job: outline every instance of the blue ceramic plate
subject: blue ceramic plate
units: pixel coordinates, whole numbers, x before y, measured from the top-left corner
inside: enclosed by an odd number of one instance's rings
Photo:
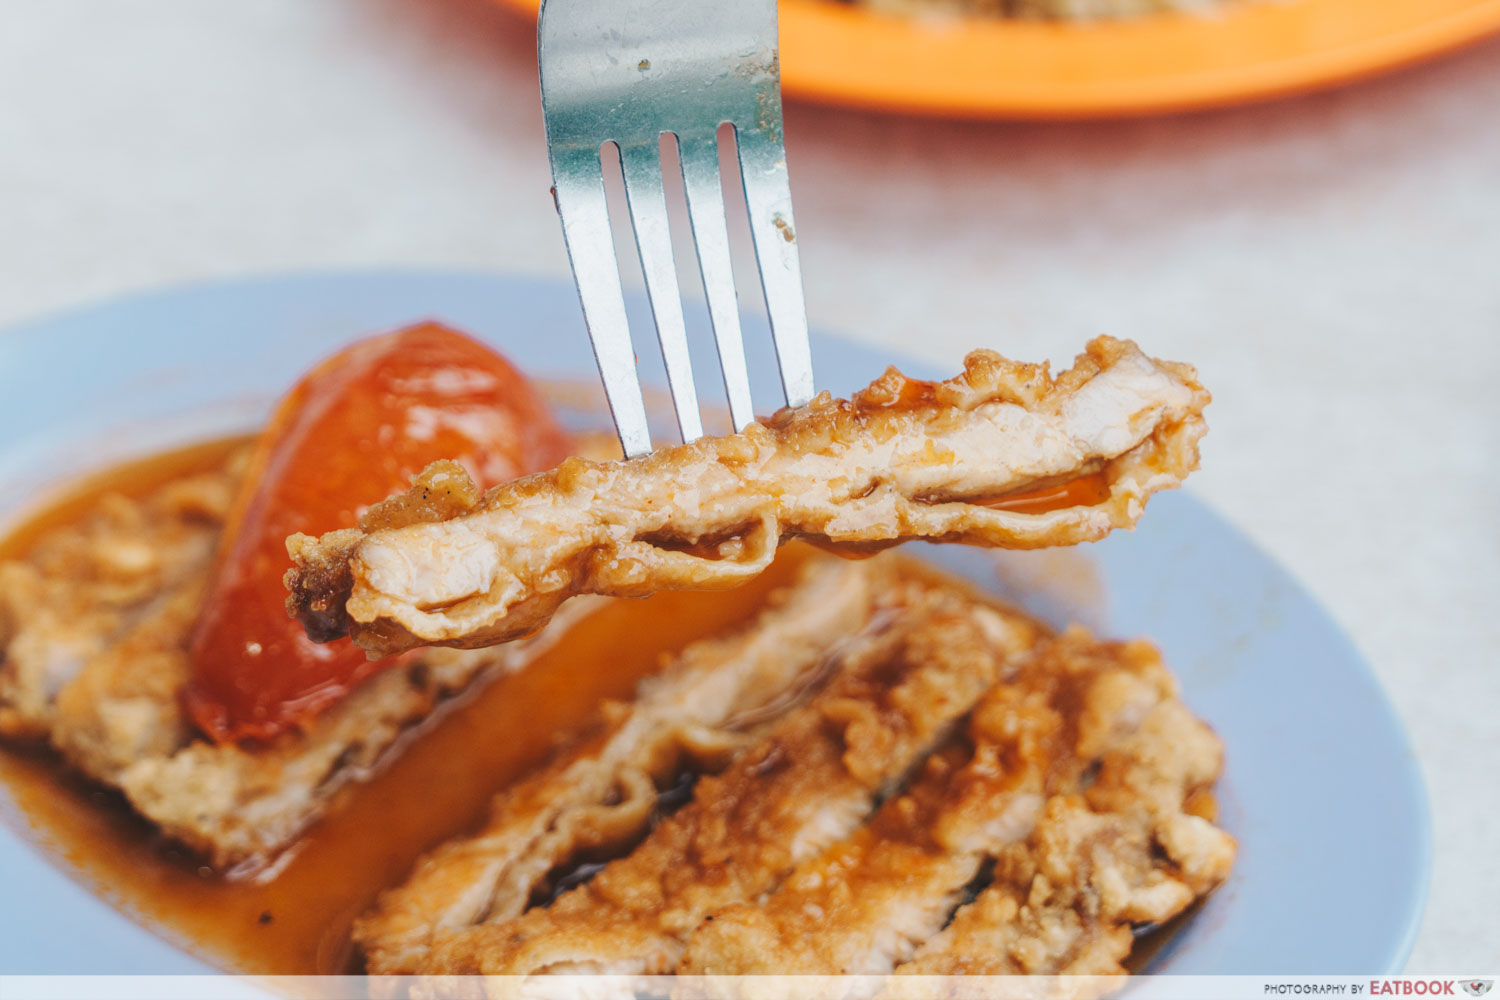
[[[1369,668],[1324,611],[1287,574],[1189,493],[1158,496],[1138,530],[1082,549],[1002,554],[933,546],[914,550],[1058,623],[1077,619],[1109,635],[1150,637],[1161,646],[1183,684],[1186,699],[1224,738],[1228,764],[1220,786],[1223,822],[1241,843],[1235,873],[1154,957],[1148,970],[1183,974],[1396,972],[1402,968],[1419,922],[1428,878],[1430,839],[1425,796],[1410,745]],[[0,335],[0,521],[7,521],[57,479],[160,448],[250,428],[303,369],[350,338],[434,317],[489,339],[533,375],[590,383],[596,375],[573,289],[553,281],[471,274],[368,272],[245,280],[154,293],[45,320]],[[207,966],[118,913],[70,876],[67,865],[38,846],[0,792],[0,973],[195,972]],[[870,381],[892,358],[822,335],[812,341],[820,386],[843,394]],[[762,413],[776,406],[773,358],[764,326],[747,321],[752,376]],[[713,399],[714,357],[699,315],[694,345],[702,395]],[[655,349],[643,343],[639,352],[647,380],[664,385]],[[636,302],[636,329],[650,330],[649,320]]]

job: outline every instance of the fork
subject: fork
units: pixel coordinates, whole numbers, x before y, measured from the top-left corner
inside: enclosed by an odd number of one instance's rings
[[[814,394],[804,297],[783,140],[776,0],[542,0],[538,30],[542,101],[557,207],[586,322],[611,411],[627,457],[648,453],[652,446],[628,325],[603,182],[603,156],[619,156],[635,238],[682,441],[703,436],[671,243],[660,153],[664,135],[677,144],[692,231],[733,426],[741,430],[754,419],[733,274],[718,151],[718,130],[727,122],[734,130],[751,234],[787,406],[803,406]]]

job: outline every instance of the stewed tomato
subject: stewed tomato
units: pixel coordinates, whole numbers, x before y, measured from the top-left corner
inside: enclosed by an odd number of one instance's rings
[[[283,575],[290,567],[284,540],[294,532],[319,533],[355,525],[365,506],[407,487],[412,476],[436,459],[457,459],[484,487],[554,466],[570,453],[571,443],[533,386],[507,360],[473,339],[436,324],[425,324],[358,342],[322,362],[302,378],[284,398],[256,442],[247,475],[229,515],[205,605],[191,639],[192,678],[184,698],[193,720],[215,740],[264,739],[316,717],[368,676],[396,660],[372,662],[346,638],[324,645],[312,643],[286,614]]]

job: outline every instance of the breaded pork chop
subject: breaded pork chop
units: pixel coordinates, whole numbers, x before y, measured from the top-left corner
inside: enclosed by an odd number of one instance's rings
[[[665,819],[628,855],[605,866],[591,881],[515,918],[437,934],[417,971],[423,975],[511,975],[553,972],[662,973],[675,969],[689,934],[715,911],[774,889],[789,872],[850,835],[863,824],[879,798],[892,790],[974,705],[983,692],[1032,648],[1039,631],[1029,620],[985,606],[953,589],[914,584],[901,614],[889,617],[876,631],[840,652],[836,671],[819,692],[772,724],[761,739],[738,754],[725,772],[699,779],[691,802]]]
[[[1228,877],[1236,842],[1213,823],[1210,790],[1223,765],[1218,738],[1179,701],[1176,683],[1148,642],[1101,642],[1077,627],[1056,638],[952,592],[911,598],[867,637],[846,646],[826,689],[775,722],[718,777],[702,777],[692,803],[660,822],[638,847],[624,846],[593,880],[515,915],[437,931],[404,956],[399,971],[417,970],[416,995],[517,986],[516,976],[577,973],[722,975],[1121,975],[1138,928],[1168,921]],[[943,717],[963,718],[963,726],[931,742],[913,738]],[[727,995],[757,995],[753,986],[723,988]],[[450,978],[477,974],[501,977],[483,982]],[[714,980],[692,980],[715,996]],[[559,771],[545,777],[560,792]],[[891,788],[883,800],[869,789]]]
[[[629,460],[606,462],[570,459],[554,470],[512,481],[480,495],[452,463],[430,467],[407,496],[373,507],[360,528],[289,539],[288,607],[315,640],[350,635],[373,656],[423,645],[478,647],[531,633],[570,598],[585,593],[640,597],[662,589],[726,589],[764,571],[782,540],[794,537],[865,553],[913,538],[1015,548],[1076,544],[1136,523],[1151,493],[1176,486],[1196,467],[1207,395],[1189,366],[1150,359],[1132,343],[1099,338],[1070,370],[1054,378],[1043,365],[1021,365],[984,350],[970,354],[961,375],[941,383],[913,382],[893,370],[847,402],[827,396],[726,437],[706,438]],[[1088,480],[1098,485],[1097,493],[1071,490]]]
[[[894,580],[886,564],[814,559],[793,584],[772,595],[765,609],[739,629],[686,646],[661,673],[642,682],[634,702],[609,706],[605,731],[577,745],[496,797],[488,823],[473,835],[453,839],[419,862],[408,881],[383,893],[375,910],[357,922],[354,931],[372,974],[405,974],[415,971],[436,933],[517,918],[560,870],[602,850],[624,850],[643,837],[661,806],[661,792],[683,771],[712,774],[768,724],[804,698],[861,639],[861,634],[878,616]]]

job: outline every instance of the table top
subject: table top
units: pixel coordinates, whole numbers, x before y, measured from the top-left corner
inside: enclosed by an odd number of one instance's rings
[[[812,323],[951,366],[972,346],[1063,364],[1094,333],[1134,337],[1152,354],[1195,361],[1216,398],[1196,489],[1304,580],[1371,660],[1411,732],[1432,796],[1436,859],[1428,914],[1407,971],[1458,974],[1500,967],[1500,862],[1492,833],[1500,811],[1500,616],[1491,608],[1500,583],[1500,391],[1500,44],[1491,43],[1440,63],[1344,90],[1256,108],[1155,120],[1069,125],[948,123],[789,105],[786,132]],[[231,6],[176,0],[75,4],[20,0],[0,11],[0,325],[113,294],[206,277],[313,268],[415,265],[567,275],[542,140],[531,25],[480,0],[265,0]]]

